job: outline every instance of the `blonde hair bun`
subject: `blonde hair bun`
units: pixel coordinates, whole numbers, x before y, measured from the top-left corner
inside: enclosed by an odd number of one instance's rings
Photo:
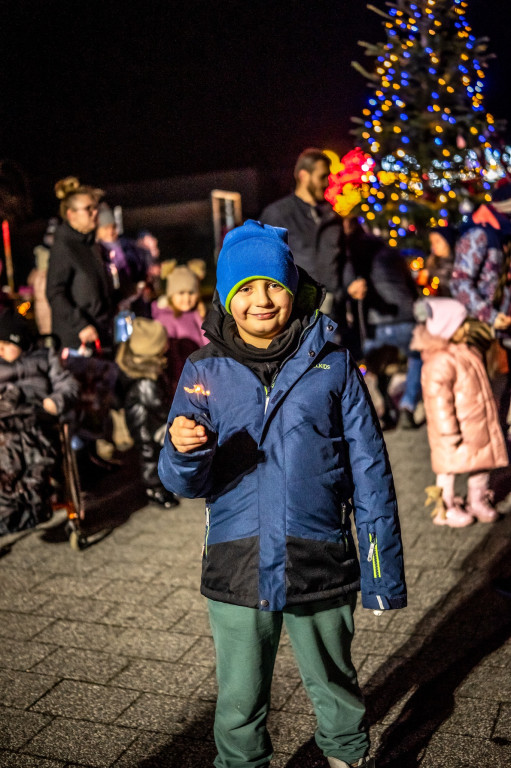
[[[60,180],[56,183],[54,188],[56,196],[58,199],[62,200],[68,196],[71,193],[80,188],[80,183],[77,177],[70,176]]]

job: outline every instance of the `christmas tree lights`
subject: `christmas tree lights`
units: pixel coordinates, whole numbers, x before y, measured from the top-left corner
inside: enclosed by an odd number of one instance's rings
[[[374,58],[374,72],[369,72],[356,61],[352,65],[368,79],[371,93],[361,118],[352,118],[357,125],[353,132],[363,153],[370,154],[376,162],[371,181],[352,188],[351,202],[355,201],[354,190],[361,198],[351,210],[362,215],[373,230],[385,236],[391,246],[426,248],[428,227],[456,222],[479,201],[490,200],[491,185],[509,170],[510,152],[499,148],[498,136],[503,127],[483,107],[484,70],[488,67],[487,38],[476,39],[466,17],[467,2],[459,0],[397,0],[386,4],[388,12],[369,5],[369,9],[382,16],[386,40],[376,44],[360,42],[367,56]]]

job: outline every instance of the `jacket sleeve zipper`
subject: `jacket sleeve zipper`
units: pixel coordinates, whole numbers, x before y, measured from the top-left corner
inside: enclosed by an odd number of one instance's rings
[[[379,557],[378,550],[377,539],[375,534],[369,533],[369,540],[370,544],[367,559],[368,563],[372,561],[373,570],[373,574],[374,578],[381,578],[381,573]]]
[[[203,550],[203,554],[207,557],[208,540],[210,528],[210,512],[211,512],[210,508],[207,504],[205,509],[206,515],[206,525],[205,538],[205,542]]]

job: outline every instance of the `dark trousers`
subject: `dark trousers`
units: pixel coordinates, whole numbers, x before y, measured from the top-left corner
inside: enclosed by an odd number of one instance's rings
[[[288,633],[304,686],[313,704],[317,720],[316,742],[324,754],[351,763],[367,754],[369,747],[364,705],[350,651],[354,630],[353,614],[356,598],[355,594],[344,600],[326,601],[286,609],[280,612],[269,612],[208,600],[209,615],[216,652],[218,688],[214,733],[218,754],[214,764],[218,768],[240,768],[268,766],[272,755],[272,743],[266,725],[270,704],[270,691],[275,660],[283,622]]]

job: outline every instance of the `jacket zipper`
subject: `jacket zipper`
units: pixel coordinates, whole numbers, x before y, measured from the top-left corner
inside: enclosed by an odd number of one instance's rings
[[[207,556],[208,539],[209,535],[210,527],[210,514],[211,510],[208,504],[205,508],[206,520],[205,543],[203,549],[203,555]]]
[[[381,578],[381,573],[379,557],[378,551],[378,547],[376,534],[369,532],[369,542],[370,544],[367,559],[368,563],[372,561],[373,571],[373,575],[375,579]]]
[[[341,522],[342,528],[342,536],[345,546],[346,554],[349,548],[349,543],[347,529],[347,505],[345,502],[341,502],[342,518]]]

